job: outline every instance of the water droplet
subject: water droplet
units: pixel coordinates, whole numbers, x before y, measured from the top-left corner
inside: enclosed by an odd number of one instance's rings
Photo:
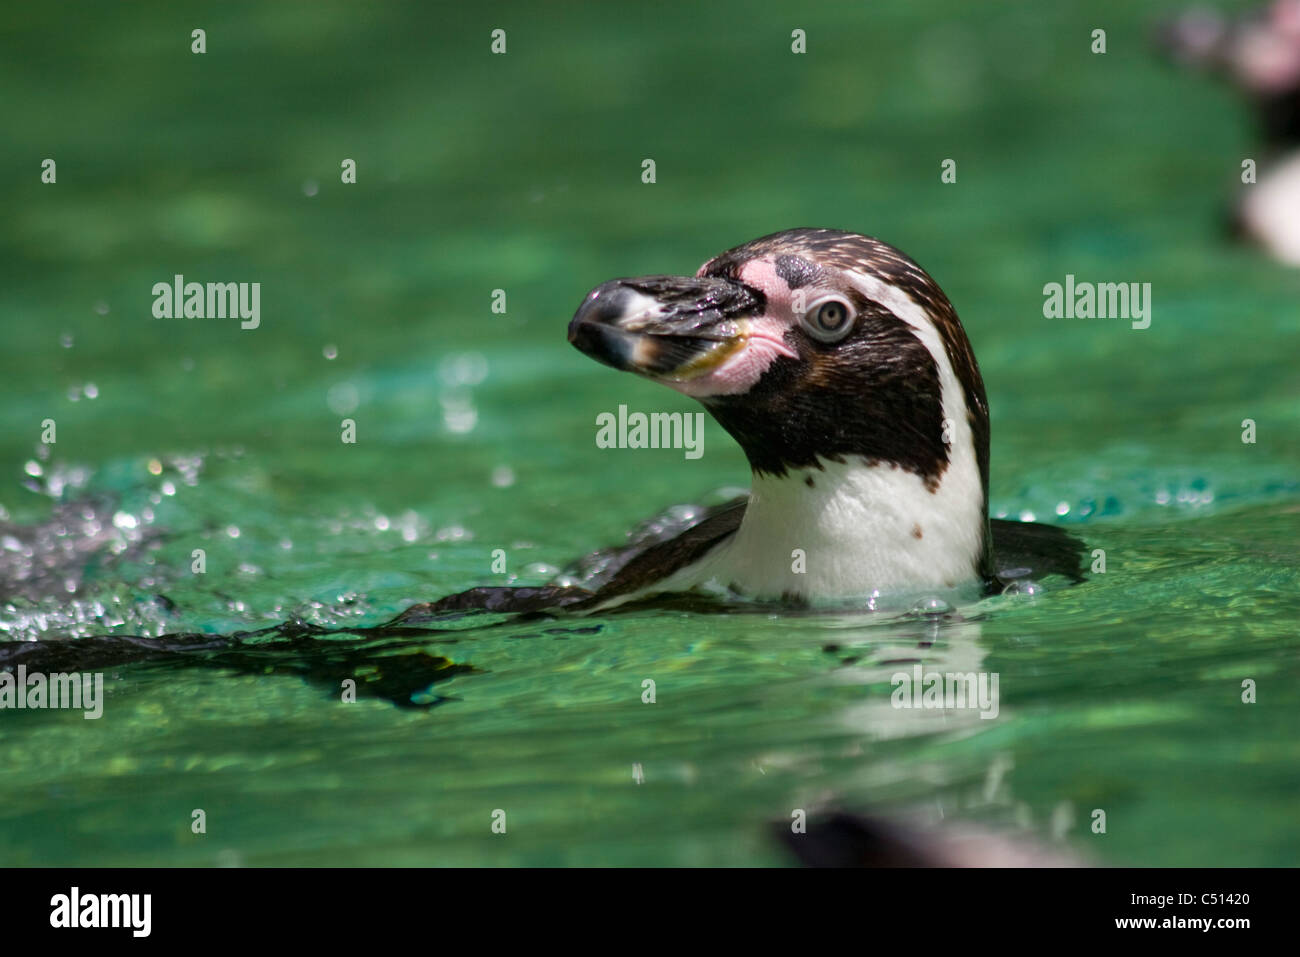
[[[240,537],[241,532],[238,526],[234,525],[230,525],[225,529],[226,533],[230,538],[235,539]]]
[[[939,597],[929,596],[919,600],[912,606],[911,613],[915,615],[919,615],[928,617],[945,615],[950,613],[954,610],[949,603]]]
[[[64,332],[60,337],[60,345],[64,348],[72,348],[74,344],[74,338],[72,334]]]
[[[491,483],[496,487],[502,488],[509,487],[515,483],[515,473],[510,467],[502,465],[495,468],[492,473],[491,478]]]
[[[94,311],[101,316],[107,315],[110,311],[109,305],[105,302],[101,300],[96,303],[94,307]]]
[[[477,411],[467,393],[463,395],[444,395],[440,397],[443,413],[444,424],[449,431],[460,434],[472,431],[477,423]]]
[[[697,506],[689,504],[681,504],[669,507],[666,511],[667,516],[676,523],[686,524],[695,521],[701,513]]]
[[[326,400],[329,407],[335,414],[346,415],[356,410],[359,404],[359,394],[357,389],[350,381],[337,384],[330,388]]]
[[[469,352],[446,357],[439,364],[439,375],[444,384],[453,387],[479,385],[488,375],[488,364],[485,356],[477,352]]]
[[[338,347],[332,344],[327,344],[323,349],[323,355],[328,360],[334,360],[338,355]]]
[[[1018,596],[1037,596],[1043,593],[1045,589],[1039,584],[1029,579],[1023,579],[1011,582],[1003,589],[1003,595]]]
[[[314,179],[309,179],[304,181],[301,188],[304,195],[308,197],[315,197],[319,191],[319,184]]]
[[[1069,513],[1070,507],[1068,503],[1064,501],[1057,503],[1055,510],[1056,515],[1063,516]]]

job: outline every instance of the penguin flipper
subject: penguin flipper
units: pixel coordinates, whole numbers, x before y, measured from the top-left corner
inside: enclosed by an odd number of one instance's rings
[[[1083,558],[1086,551],[1086,543],[1059,527],[1043,524],[997,519],[991,519],[990,526],[993,541],[994,569],[994,580],[1003,583],[1030,577],[1039,578],[1049,575],[1063,575],[1076,584],[1084,580]]]
[[[697,561],[733,534],[740,527],[748,502],[748,495],[706,511],[698,520],[670,536],[666,535],[654,541],[639,543],[618,551],[612,564],[591,599],[577,608],[599,606],[608,600],[644,590],[669,577],[672,573]]]
[[[394,618],[378,627],[382,629],[423,625],[457,612],[529,613],[561,608],[593,597],[593,592],[585,588],[570,586],[547,585],[535,587],[521,586],[480,586],[447,596],[436,601],[420,603],[406,608]]]
[[[749,496],[743,496],[684,519],[665,513],[650,520],[629,534],[630,543],[594,552],[575,562],[566,572],[567,579],[581,581],[581,585],[549,585],[530,587],[492,586],[475,587],[434,601],[413,605],[379,627],[385,629],[422,626],[456,612],[535,613],[567,608],[582,611],[666,577],[673,571],[697,559],[739,528]]]
[[[566,577],[595,592],[605,592],[614,582],[622,577],[625,569],[659,547],[678,543],[677,550],[688,549],[702,538],[714,539],[719,531],[725,535],[739,526],[748,502],[748,495],[743,495],[716,506],[703,509],[684,518],[671,509],[653,517],[628,533],[626,544],[602,549],[584,556],[565,570]],[[671,548],[656,552],[661,558]]]

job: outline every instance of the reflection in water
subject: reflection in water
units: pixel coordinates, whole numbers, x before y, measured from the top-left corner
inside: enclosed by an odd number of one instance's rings
[[[773,822],[772,836],[806,866],[896,867],[901,866],[1077,866],[1086,862],[1061,843],[1049,844],[1035,823],[1028,804],[1015,798],[1009,777],[1016,763],[1008,751],[993,752],[979,788],[966,787],[940,762],[919,769],[936,788],[936,797],[920,805],[867,810],[836,794],[823,794],[807,812],[806,826],[800,831],[785,821]],[[1001,674],[987,670],[980,623],[936,602],[920,603],[910,615],[883,621],[860,616],[827,620],[838,637],[822,649],[838,658],[842,666],[832,673],[832,682],[863,686],[864,700],[838,712],[835,719],[856,737],[878,742],[940,734],[947,738],[973,737],[1013,717],[1001,704]],[[912,760],[873,754],[862,770],[876,787],[883,781],[909,779],[919,772]],[[1070,802],[1060,802],[1053,810],[1046,829],[1052,840],[1060,842],[1074,824],[1075,812]],[[994,824],[975,824],[965,819],[975,816]],[[1037,595],[1034,589],[1020,589],[1015,595]]]
[[[874,692],[842,714],[839,720],[854,731],[876,741],[940,732],[974,733],[989,727],[992,720],[1005,716],[996,699],[981,704],[978,689],[1000,690],[1000,679],[983,669],[985,653],[980,643],[981,622],[965,619],[958,611],[923,614],[893,621],[887,631],[876,625],[858,623],[856,628],[845,622],[843,641],[834,643],[826,649],[840,655],[843,666],[834,673],[833,681],[870,687]],[[946,706],[956,696],[952,692],[960,692],[961,706]],[[921,687],[914,686],[918,666],[923,679]],[[977,693],[972,697],[963,693],[973,686]]]

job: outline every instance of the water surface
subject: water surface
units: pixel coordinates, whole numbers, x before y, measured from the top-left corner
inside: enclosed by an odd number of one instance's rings
[[[589,362],[564,342],[565,323],[587,289],[615,275],[693,271],[706,257],[763,233],[806,224],[877,234],[918,258],[956,303],[980,358],[993,411],[992,511],[1064,524],[1106,554],[1106,570],[1082,585],[986,599],[937,617],[647,610],[580,621],[530,622],[379,645],[393,672],[430,674],[412,708],[372,695],[346,705],[304,652],[124,665],[107,670],[105,716],[7,711],[0,722],[0,862],[7,864],[770,864],[786,862],[766,824],[827,803],[1017,832],[1108,864],[1279,865],[1297,862],[1298,593],[1300,276],[1229,242],[1220,224],[1253,139],[1247,116],[1223,89],[1157,62],[1147,44],[1153,11],[1106,3],[1091,12],[1032,4],[842,5],[792,13],[779,5],[457,9],[328,4],[86,7],[82,25],[60,8],[13,9],[0,63],[2,133],[0,504],[19,558],[30,535],[47,571],[10,588],[0,619],[10,640],[253,630],[294,617],[333,628],[377,623],[407,605],[482,583],[536,583],[660,509],[748,482],[743,456],[712,421],[698,461],[677,450],[600,450],[593,440],[600,411],[695,411],[687,399]],[[892,709],[890,677],[913,658],[936,669],[1000,674],[999,717]],[[197,280],[262,282],[262,325],[151,318],[151,286],[178,273]],[[1152,283],[1152,325],[1042,318],[1042,286],[1065,278]],[[1111,52],[1092,56],[1086,37],[1103,22]],[[508,29],[508,55],[488,54],[490,29]],[[809,54],[788,53],[792,28],[808,31]],[[43,157],[58,159],[58,184],[38,182]],[[208,54],[188,52],[193,27],[207,29]],[[358,183],[339,183],[342,158],[357,159]],[[958,160],[957,184],[939,182],[942,159]],[[207,835],[190,832],[192,809],[208,811]],[[40,446],[43,419],[57,421],[57,444]],[[357,443],[340,442],[341,419],[356,420]],[[506,550],[508,576],[491,573],[493,550]],[[657,183],[640,182],[643,158],[657,160]],[[507,290],[507,314],[491,313],[492,290]],[[490,832],[493,810],[507,811],[507,835]],[[1243,680],[1257,682],[1258,703],[1241,703]],[[1107,833],[1090,832],[1092,810],[1106,811]],[[31,532],[54,519],[67,535]]]

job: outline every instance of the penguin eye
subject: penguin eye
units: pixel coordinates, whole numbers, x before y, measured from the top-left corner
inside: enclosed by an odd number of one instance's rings
[[[837,298],[830,298],[815,304],[803,316],[803,325],[812,336],[820,341],[830,343],[842,339],[852,328],[854,313],[851,306],[846,302]]]

